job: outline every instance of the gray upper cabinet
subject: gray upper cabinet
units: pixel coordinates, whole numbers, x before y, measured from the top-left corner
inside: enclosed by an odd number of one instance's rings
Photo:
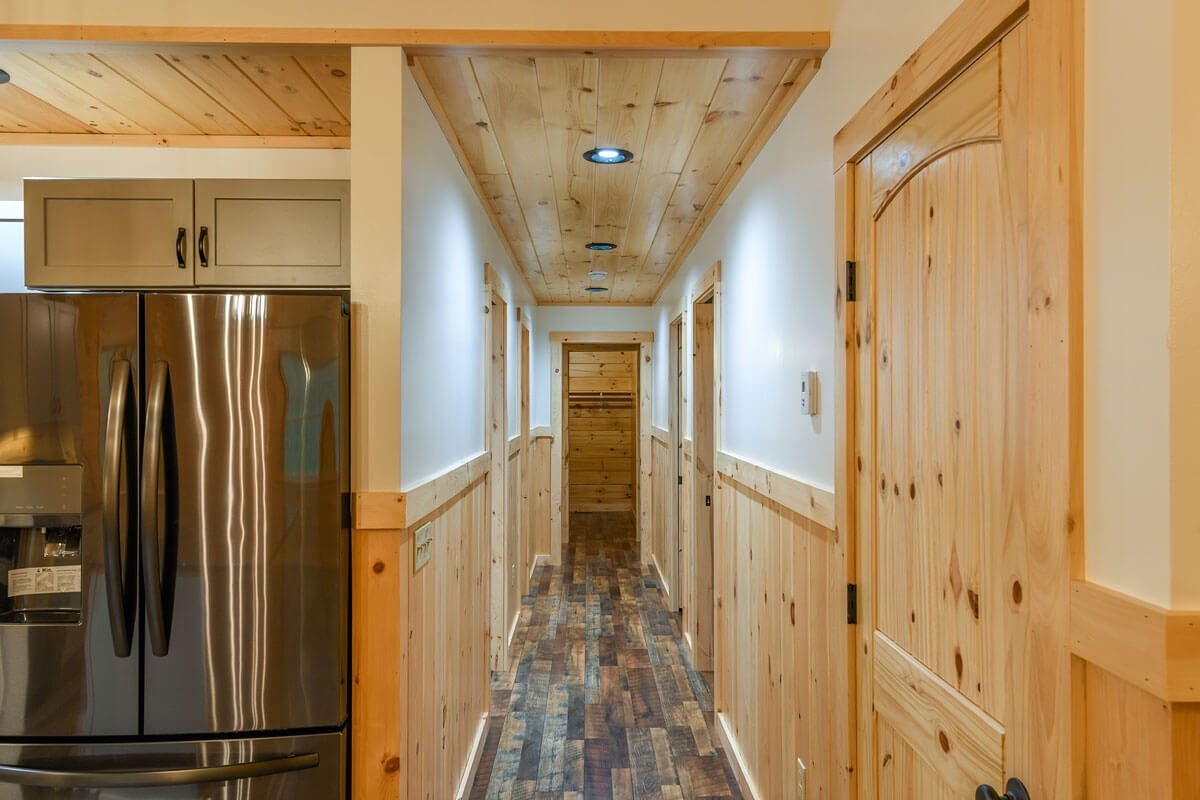
[[[326,180],[30,180],[25,182],[25,280],[29,287],[56,288],[284,287],[292,288],[349,286],[349,181]]]
[[[192,286],[193,181],[187,180],[31,180],[25,182],[25,282],[32,287],[61,287]]]
[[[199,180],[195,181],[196,258],[196,286],[276,286],[323,287],[349,285],[350,231],[349,183],[345,181],[310,180]]]

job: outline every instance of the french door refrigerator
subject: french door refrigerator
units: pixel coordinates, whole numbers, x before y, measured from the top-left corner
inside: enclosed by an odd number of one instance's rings
[[[348,646],[348,324],[341,295],[128,293],[0,295],[0,800],[213,798],[331,800],[345,795]]]

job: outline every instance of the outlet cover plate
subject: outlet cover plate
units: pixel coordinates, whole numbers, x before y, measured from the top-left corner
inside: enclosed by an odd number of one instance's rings
[[[427,522],[416,530],[413,537],[414,545],[414,573],[420,571],[432,558],[432,523]]]

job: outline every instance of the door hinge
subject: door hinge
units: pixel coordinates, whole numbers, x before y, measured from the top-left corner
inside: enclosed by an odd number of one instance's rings
[[[705,499],[707,507],[711,507],[712,503],[712,499],[710,495],[706,495]]]
[[[856,288],[856,269],[857,265],[855,261],[849,260],[846,263],[846,298],[847,302],[855,302],[857,293]]]
[[[847,586],[847,621],[849,625],[856,625],[858,621],[857,585],[850,582]]]
[[[678,476],[677,475],[678,485],[682,486],[683,484],[683,476],[682,475]]]

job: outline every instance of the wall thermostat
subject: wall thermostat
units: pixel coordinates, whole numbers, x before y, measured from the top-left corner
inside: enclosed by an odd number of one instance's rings
[[[818,373],[814,371],[801,372],[800,413],[807,415],[816,415],[819,410]]]

